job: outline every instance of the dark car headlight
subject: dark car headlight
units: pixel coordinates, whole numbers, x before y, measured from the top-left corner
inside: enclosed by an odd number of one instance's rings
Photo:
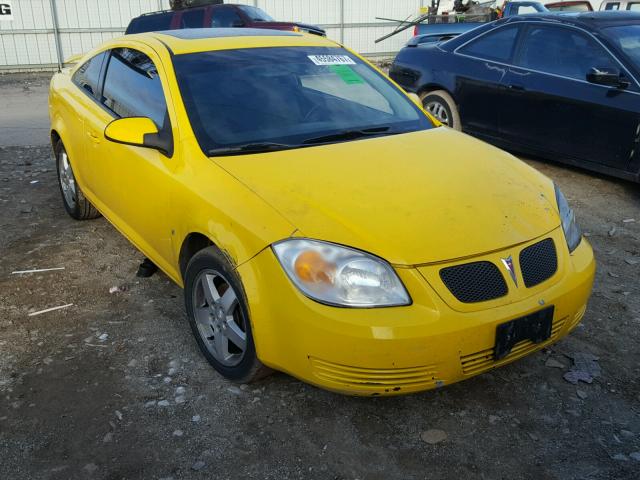
[[[572,252],[577,248],[581,241],[582,237],[582,232],[577,223],[574,211],[572,210],[567,201],[566,198],[557,185],[555,185],[555,194],[564,233],[569,251]]]

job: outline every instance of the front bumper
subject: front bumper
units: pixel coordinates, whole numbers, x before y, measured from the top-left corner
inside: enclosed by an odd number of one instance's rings
[[[592,288],[595,271],[595,261],[591,247],[585,238],[571,256],[566,249],[561,231],[551,232],[559,251],[557,275],[531,292],[514,289],[504,300],[471,305],[452,305],[451,299],[443,298],[441,289],[433,287],[424,268],[395,268],[413,299],[412,306],[364,309],[330,307],[313,301],[302,295],[286,276],[270,248],[266,249],[253,259],[237,268],[246,290],[257,353],[262,362],[269,366],[326,389],[353,395],[383,395],[404,394],[444,386],[511,362],[558,340],[571,331],[582,320]],[[507,357],[499,361],[493,361],[496,325],[542,309],[542,305],[555,307],[551,339],[537,345],[527,341],[519,342]]]

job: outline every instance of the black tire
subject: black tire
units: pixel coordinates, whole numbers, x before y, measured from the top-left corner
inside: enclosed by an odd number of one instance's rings
[[[459,112],[455,102],[449,93],[443,90],[437,90],[435,91],[426,92],[420,95],[423,104],[423,108],[438,119],[442,123],[447,126],[458,131],[461,131],[461,124]]]
[[[58,140],[54,146],[54,152],[56,163],[56,169],[59,187],[65,210],[71,217],[77,220],[85,220],[94,219],[102,216],[98,211],[89,201],[84,195],[81,188],[77,183],[70,164],[68,155],[62,141]],[[68,175],[72,180],[72,190],[70,190],[69,182],[64,182],[62,176],[64,162],[67,162],[68,171]]]
[[[251,383],[269,374],[273,371],[261,363],[256,354],[248,308],[244,291],[240,278],[223,254],[216,247],[208,247],[195,254],[188,263],[185,273],[184,297],[187,314],[192,331],[203,354],[216,371],[229,380],[240,383]],[[234,290],[237,301],[234,305],[232,314],[235,324],[245,331],[246,345],[237,363],[232,365],[222,363],[211,350],[215,348],[216,326],[212,324],[206,326],[196,320],[196,308],[201,316],[203,310],[210,310],[209,316],[215,324],[214,309],[200,293],[204,274],[220,282],[218,294],[222,297],[228,288],[227,283]],[[234,343],[227,343],[227,348],[235,347]],[[210,336],[205,339],[205,333],[201,330],[206,330]]]

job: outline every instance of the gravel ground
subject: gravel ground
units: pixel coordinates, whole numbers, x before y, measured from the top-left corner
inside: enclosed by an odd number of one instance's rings
[[[582,325],[569,337],[550,348],[501,369],[437,391],[395,398],[352,398],[326,392],[279,373],[255,385],[234,386],[215,374],[197,350],[184,314],[181,290],[160,273],[143,280],[134,277],[141,255],[103,219],[75,223],[63,211],[48,146],[27,147],[0,147],[0,479],[258,478],[362,479],[405,478],[637,479],[640,475],[640,355],[638,344],[640,321],[640,186],[545,162],[526,160],[559,183],[571,201],[595,251],[599,262],[595,291]],[[563,379],[577,353],[594,355],[602,372],[590,383],[571,384]],[[61,270],[30,274],[11,274],[16,270],[65,267]],[[65,309],[33,316],[28,313],[69,304]]]

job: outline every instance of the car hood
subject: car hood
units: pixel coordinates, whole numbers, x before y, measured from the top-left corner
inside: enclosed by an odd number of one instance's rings
[[[303,236],[343,244],[373,253],[396,265],[417,265],[467,257],[501,249],[539,237],[560,226],[552,181],[507,153],[464,134],[443,127],[424,131],[271,153],[214,158],[220,165],[276,209],[295,226]]]

